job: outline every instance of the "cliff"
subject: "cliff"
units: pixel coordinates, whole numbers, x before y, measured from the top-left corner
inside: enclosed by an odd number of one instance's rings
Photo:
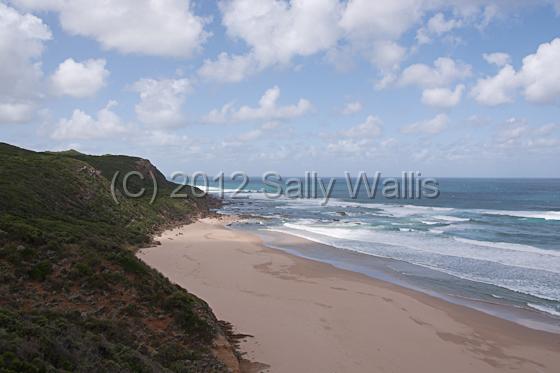
[[[234,354],[227,339],[229,327],[217,319],[204,301],[176,286],[137,259],[134,254],[136,248],[151,244],[152,235],[165,227],[187,222],[194,218],[208,213],[209,197],[196,198],[191,187],[184,189],[185,198],[169,198],[175,187],[146,159],[124,156],[91,156],[72,151],[57,153],[38,153],[0,143],[0,371],[35,372],[51,371],[224,372],[237,369],[235,364],[226,367],[221,356]],[[146,190],[145,196],[127,199],[122,184],[123,175],[134,170],[145,176],[131,178],[130,191]],[[152,175],[157,183],[156,198],[151,202],[154,189]],[[111,181],[118,170],[114,190],[111,194]]]

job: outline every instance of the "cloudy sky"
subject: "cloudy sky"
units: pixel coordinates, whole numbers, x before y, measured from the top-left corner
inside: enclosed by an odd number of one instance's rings
[[[271,170],[300,177],[305,170],[315,170],[326,176],[342,176],[343,171],[378,171],[394,176],[405,170],[416,170],[431,176],[521,176],[560,177],[560,0],[403,0],[381,1],[359,0],[117,0],[97,1],[75,0],[0,0],[0,141],[38,150],[62,150],[72,148],[91,154],[131,154],[149,158],[168,174],[174,171],[218,173],[241,170],[254,175]]]

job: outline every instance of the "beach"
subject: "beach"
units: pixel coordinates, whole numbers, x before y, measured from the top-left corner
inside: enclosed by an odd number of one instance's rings
[[[138,257],[177,284],[205,300],[219,318],[232,323],[237,333],[247,334],[240,347],[246,358],[253,362],[253,371],[278,372],[556,372],[560,364],[560,335],[535,330],[424,294],[326,264],[295,256],[265,247],[258,236],[225,227],[228,219],[209,218],[165,232],[156,238],[162,245],[139,250]],[[305,240],[289,236],[294,245],[306,245]]]

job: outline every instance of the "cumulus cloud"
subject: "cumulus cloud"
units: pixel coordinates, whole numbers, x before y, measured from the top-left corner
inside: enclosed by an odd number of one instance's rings
[[[135,111],[139,120],[145,124],[157,127],[171,127],[180,125],[183,120],[183,114],[182,107],[186,98],[186,94],[190,88],[190,83],[188,79],[164,79],[160,80],[152,79],[142,79],[133,84],[132,90],[139,93],[140,101],[135,107]]]
[[[452,19],[446,20],[444,14],[440,12],[435,15],[428,21],[427,25],[427,29],[434,34],[439,35],[450,31],[462,25],[461,21],[456,19]]]
[[[199,75],[209,80],[232,83],[242,81],[248,76],[257,72],[260,68],[259,64],[252,54],[242,55],[233,55],[223,52],[218,57],[216,60],[206,59],[201,67],[198,71]]]
[[[432,67],[424,64],[414,64],[406,68],[402,73],[397,83],[402,86],[414,85],[426,88],[434,88],[443,86],[447,86],[455,81],[464,79],[471,75],[471,66],[446,57],[439,57],[434,62]]]
[[[41,86],[42,72],[40,66],[40,60],[44,47],[44,43],[52,38],[50,30],[40,19],[30,14],[22,13],[0,2],[0,123],[23,123],[28,121],[32,118],[37,101],[41,98]]]
[[[313,0],[309,1],[297,0],[286,1],[268,0],[231,0],[221,2],[222,23],[226,29],[228,35],[235,40],[242,40],[250,50],[246,55],[230,55],[222,53],[214,60],[206,60],[200,72],[203,76],[226,82],[239,81],[251,74],[270,66],[289,64],[295,56],[307,56],[326,51],[332,57],[342,44],[352,44],[352,54],[357,51],[383,71],[394,69],[406,55],[407,48],[398,44],[398,39],[415,24],[420,21],[426,8],[422,1],[414,0],[397,0],[383,3],[366,0],[350,0],[346,2],[338,0]]]
[[[337,25],[340,5],[338,0],[308,1],[302,1],[298,0],[289,2],[272,0],[233,0],[219,3],[222,16],[222,23],[230,37],[244,41],[250,50],[246,55],[232,55],[221,53],[216,60],[206,60],[199,72],[204,77],[225,82],[236,82],[265,67],[276,65],[286,65],[296,56],[308,56],[327,49],[335,45],[339,35]]]
[[[59,121],[55,129],[51,135],[52,138],[58,140],[90,140],[110,137],[127,132],[127,128],[122,122],[119,116],[111,109],[118,104],[114,101],[110,101],[107,106],[99,111],[95,118],[81,110],[77,109],[73,111],[72,115],[69,119],[64,118]]]
[[[232,103],[226,104],[220,109],[214,109],[202,119],[208,123],[219,123],[264,120],[279,120],[288,119],[301,116],[308,112],[311,108],[311,103],[307,100],[302,98],[296,104],[285,106],[279,106],[278,101],[281,92],[279,88],[276,86],[265,92],[261,98],[257,107],[243,106],[236,110]]]
[[[459,0],[449,2],[416,0],[395,0],[387,2],[364,0],[229,0],[220,2],[222,21],[228,36],[236,41],[242,41],[247,48],[247,52],[240,54],[220,54],[214,59],[206,60],[199,72],[204,77],[224,82],[238,82],[251,75],[272,66],[290,64],[295,57],[325,52],[329,60],[338,67],[347,68],[353,64],[348,60],[359,54],[377,67],[386,83],[412,49],[402,44],[403,36],[413,28],[420,26],[417,37],[420,44],[428,42],[435,36],[442,36],[460,27],[478,25],[482,27],[490,22],[499,14],[506,14],[510,8],[532,5],[531,1],[525,0],[516,2],[515,7],[506,2],[497,4],[489,0],[472,2]]]
[[[381,134],[382,130],[382,121],[377,117],[369,115],[365,122],[359,124],[346,130],[340,131],[338,132],[338,136],[342,136],[348,138],[372,138],[377,136]]]
[[[420,21],[425,10],[422,2],[415,0],[398,0],[387,2],[380,2],[365,0],[349,0],[341,10],[340,21],[338,25],[340,29],[340,37],[339,42],[351,45],[353,52],[364,56],[375,66],[379,69],[384,79],[391,75],[392,71],[398,69],[407,54],[408,48],[399,44],[399,40],[405,32],[409,30],[412,26]]]
[[[28,121],[32,116],[35,108],[32,103],[24,102],[11,102],[0,102],[0,123],[24,123]]]
[[[425,89],[422,93],[422,103],[430,106],[444,108],[450,108],[456,106],[460,101],[465,88],[464,84],[459,84],[453,90],[446,88],[437,88]]]
[[[328,134],[323,134],[328,141],[326,148],[328,152],[345,156],[370,156],[376,150],[376,146],[374,142],[375,138],[380,136],[382,132],[382,122],[377,116],[369,115],[364,122],[356,125],[347,129]],[[381,143],[382,147],[386,146],[385,141]]]
[[[414,123],[404,127],[401,130],[401,132],[407,134],[416,133],[437,134],[441,132],[446,128],[449,121],[447,115],[443,114],[437,114],[434,118],[427,120]]]
[[[496,75],[479,79],[471,92],[472,96],[481,104],[493,106],[506,103],[512,103],[515,99],[515,94],[520,90],[527,101],[542,104],[552,104],[557,103],[560,96],[560,71],[557,67],[560,56],[560,38],[556,38],[550,42],[541,44],[535,53],[527,56],[523,59],[522,67],[517,71],[510,65],[505,65]]]
[[[386,72],[398,69],[403,59],[405,58],[407,50],[403,47],[396,43],[392,41],[378,41],[373,44],[371,62],[384,72]]]
[[[337,0],[293,1],[289,2],[270,0],[249,1],[243,0],[235,0],[221,3],[220,8],[223,15],[222,22],[230,36],[244,40],[253,51],[257,60],[264,64],[287,63],[296,55],[307,56],[330,47],[337,41],[337,28],[332,26],[337,23],[339,5]]]
[[[80,98],[94,96],[106,83],[106,79],[109,75],[109,71],[105,67],[107,62],[103,59],[91,59],[81,62],[77,62],[70,57],[60,64],[50,79],[53,92],[57,95],[65,95]]]
[[[17,4],[31,10],[48,10],[58,12],[62,29],[71,34],[92,38],[99,42],[103,48],[115,50],[124,53],[133,53],[149,55],[177,57],[189,57],[198,51],[209,35],[204,29],[206,21],[202,18],[194,14],[190,0],[162,0],[158,1],[142,0],[89,1],[85,0],[62,0],[58,1],[16,0]]]
[[[523,93],[526,99],[531,102],[542,103],[553,103],[557,101],[560,96],[560,70],[558,67],[558,61],[560,61],[560,38],[557,38],[549,43],[544,43],[539,46],[536,53],[526,56],[523,60],[523,65],[519,75],[522,82],[524,91]]]
[[[349,0],[344,10],[340,21],[340,25],[350,38],[356,41],[379,40],[396,40],[406,32],[409,28],[420,20],[423,14],[423,5],[421,1],[413,0],[397,0],[388,2],[384,2],[365,0]]]
[[[417,33],[416,38],[419,44],[426,44],[432,42],[432,36],[440,36],[462,26],[463,22],[459,19],[447,19],[443,13],[439,12],[433,16],[429,19],[425,26],[420,28]]]
[[[347,115],[354,114],[361,111],[363,108],[362,102],[358,101],[352,101],[354,102],[350,102],[346,103],[346,104],[342,110],[342,114]]]
[[[501,52],[496,52],[494,53],[484,53],[483,56],[484,60],[489,63],[501,67],[511,63],[511,58],[509,54]]]
[[[501,69],[497,75],[479,79],[471,91],[471,94],[477,102],[485,105],[492,106],[513,102],[515,91],[518,86],[518,78],[515,71],[511,65],[506,65]]]

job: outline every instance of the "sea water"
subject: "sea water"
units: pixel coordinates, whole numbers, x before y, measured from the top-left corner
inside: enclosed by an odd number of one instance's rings
[[[362,189],[355,199],[350,197],[344,179],[336,184],[329,202],[325,206],[321,198],[267,198],[267,187],[259,180],[250,181],[240,193],[234,193],[235,181],[226,181],[222,213],[248,215],[254,217],[241,227],[257,231],[272,246],[376,277],[381,277],[448,298],[463,299],[476,303],[506,306],[546,316],[553,325],[560,326],[560,179],[439,179],[440,196],[432,199],[386,199],[379,193],[374,200]],[[293,247],[284,247],[266,233],[278,232],[303,238],[327,246],[304,252]]]

